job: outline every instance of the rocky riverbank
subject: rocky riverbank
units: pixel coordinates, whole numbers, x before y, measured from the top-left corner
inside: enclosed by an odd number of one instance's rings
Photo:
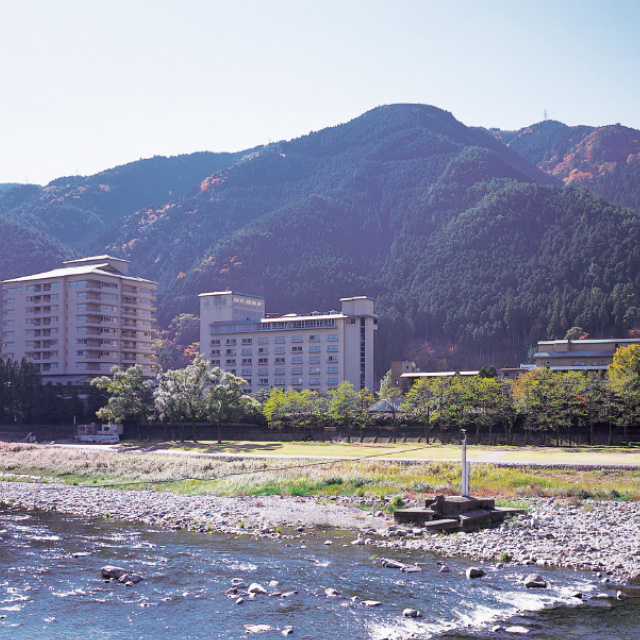
[[[0,482],[0,502],[27,509],[55,510],[87,517],[101,517],[140,522],[156,527],[220,532],[234,535],[245,534],[277,539],[305,536],[319,528],[351,529],[359,533],[353,544],[366,544],[381,548],[396,548],[437,553],[443,557],[465,556],[478,561],[495,562],[499,560],[522,565],[534,565],[593,570],[597,579],[604,582],[620,583],[640,576],[640,504],[628,502],[586,502],[579,504],[548,498],[524,499],[529,508],[527,515],[515,518],[494,529],[440,536],[416,528],[395,526],[391,517],[374,508],[367,509],[366,499],[349,497],[326,500],[296,497],[241,497],[229,498],[204,495],[190,496],[154,491],[122,491],[34,482]]]

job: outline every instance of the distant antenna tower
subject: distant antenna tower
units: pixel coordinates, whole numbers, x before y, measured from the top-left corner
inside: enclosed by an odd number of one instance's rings
[[[545,108],[544,113],[544,120],[546,121],[548,118],[547,110]]]

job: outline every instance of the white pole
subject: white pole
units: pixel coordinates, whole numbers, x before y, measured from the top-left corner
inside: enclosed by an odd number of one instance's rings
[[[466,430],[462,429],[463,438],[462,445],[462,470],[461,495],[464,497],[469,497],[470,495],[469,479],[470,473],[470,463],[467,462],[466,455],[466,449],[467,439]]]

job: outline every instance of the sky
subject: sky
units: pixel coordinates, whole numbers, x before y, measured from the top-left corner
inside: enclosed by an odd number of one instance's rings
[[[87,175],[141,158],[203,151],[235,151],[294,137],[345,122],[381,104],[422,103],[445,109],[466,125],[516,129],[549,118],[570,124],[603,125],[617,123],[640,129],[640,39],[636,34],[640,19],[640,1],[625,0],[225,0],[0,0],[0,182],[45,183],[60,176]]]

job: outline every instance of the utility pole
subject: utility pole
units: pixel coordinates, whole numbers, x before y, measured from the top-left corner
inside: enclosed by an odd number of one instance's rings
[[[467,435],[465,429],[460,429],[463,435],[462,446],[462,471],[461,494],[464,497],[470,497],[469,479],[470,475],[470,462],[467,462],[466,455]]]

